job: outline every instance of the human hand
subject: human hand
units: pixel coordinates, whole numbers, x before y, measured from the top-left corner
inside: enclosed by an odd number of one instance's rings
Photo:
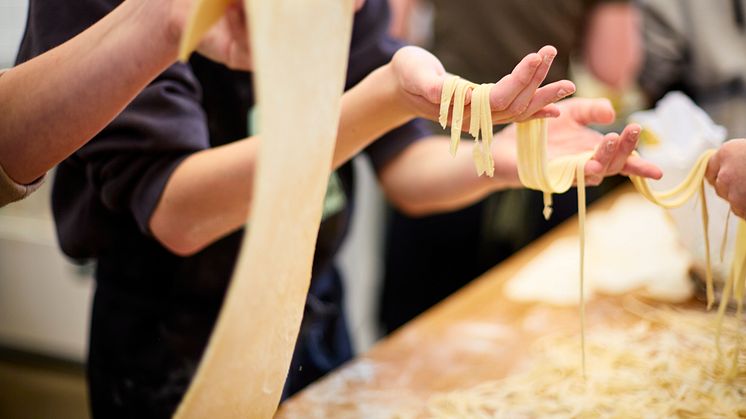
[[[572,82],[565,80],[555,82],[539,88],[546,76],[556,53],[556,48],[547,45],[537,53],[529,54],[517,65],[511,74],[505,76],[493,86],[490,92],[490,102],[493,124],[499,124],[541,117],[555,117],[559,115],[559,108],[552,103],[575,92],[575,87]],[[391,63],[403,100],[414,115],[437,121],[443,83],[448,75],[442,65],[436,57],[421,48],[409,46],[399,50],[392,59]],[[469,127],[470,110],[466,108],[464,116],[464,127]],[[470,93],[467,92],[466,103],[469,109]]]
[[[214,61],[219,62],[234,70],[248,70],[252,68],[247,22],[242,2],[237,0],[173,0],[171,7],[171,17],[178,42],[182,42],[186,32],[190,30],[190,37],[186,41],[187,49],[194,49],[202,55]],[[194,16],[199,16],[199,19],[192,21]]]
[[[706,178],[714,187],[719,196],[729,202],[732,212],[742,218],[746,218],[746,139],[734,139],[724,143],[713,156],[709,160],[706,172]]]
[[[658,167],[631,153],[635,149],[641,130],[640,125],[634,124],[627,125],[621,135],[614,133],[604,135],[586,126],[593,124],[609,124],[614,121],[615,113],[609,101],[605,99],[572,98],[558,103],[561,112],[559,117],[548,120],[547,156],[549,160],[562,156],[582,153],[595,150],[592,158],[585,165],[586,183],[590,185],[598,185],[605,177],[617,174],[634,175],[656,179],[663,175]],[[497,134],[507,140],[510,148],[515,149],[516,129],[514,124]],[[506,152],[506,146],[502,144],[501,152]],[[494,143],[505,143],[500,140]]]
[[[229,6],[224,16],[207,32],[197,48],[198,53],[214,61],[219,62],[231,69],[248,71],[252,69],[252,64],[247,24],[247,20],[240,2]]]

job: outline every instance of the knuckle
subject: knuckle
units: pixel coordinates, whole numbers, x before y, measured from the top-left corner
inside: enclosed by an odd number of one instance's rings
[[[508,107],[509,103],[508,99],[503,95],[501,95],[496,97],[496,98],[492,100],[492,109],[498,111],[502,111],[506,109]]]
[[[716,184],[719,184],[724,186],[727,187],[732,183],[732,180],[733,176],[731,171],[724,167],[721,167],[721,169],[718,173],[717,175]]]
[[[441,91],[442,87],[438,85],[432,84],[426,88],[425,93],[428,100],[434,103],[435,103],[439,102],[441,94]]]
[[[522,114],[526,111],[528,107],[528,103],[527,103],[523,101],[515,101],[510,105],[509,110],[510,114],[518,115]]]
[[[527,85],[532,81],[533,77],[533,75],[527,72],[523,71],[519,71],[515,76],[515,77],[519,84],[523,86]]]

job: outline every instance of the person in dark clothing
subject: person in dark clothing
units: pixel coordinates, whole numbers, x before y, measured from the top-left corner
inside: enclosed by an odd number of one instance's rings
[[[59,166],[53,192],[53,209],[63,252],[76,259],[95,259],[97,288],[93,305],[88,367],[93,417],[167,417],[173,413],[193,376],[219,311],[234,266],[250,197],[257,136],[244,139],[254,128],[248,115],[255,103],[250,78],[195,55],[188,64],[176,64],[163,73],[95,139]],[[324,219],[320,229],[305,314],[284,394],[285,398],[351,357],[352,350],[341,307],[343,292],[333,259],[346,232],[353,207],[354,173],[348,159],[379,136],[366,150],[390,198],[405,207],[421,210],[458,205],[495,188],[518,186],[514,156],[504,150],[513,146],[507,138],[496,158],[502,165],[495,180],[474,177],[469,150],[454,162],[447,153],[447,139],[419,141],[426,133],[415,116],[437,117],[439,89],[446,72],[432,56],[417,48],[403,48],[386,36],[388,10],[385,0],[369,0],[355,17],[349,66],[334,160],[337,171],[330,177]],[[18,58],[23,61],[52,47],[112,10],[117,0],[78,0],[72,8],[67,1],[31,1],[28,27]],[[552,48],[528,56],[493,92],[497,102],[506,94],[519,105],[494,114],[503,121],[558,113],[559,108],[549,104],[573,90],[569,81],[538,88],[551,63]],[[575,151],[592,149],[605,139],[573,122],[607,110],[602,102],[568,103],[566,116],[555,121],[561,142]],[[589,179],[632,167],[635,173],[657,176],[656,168],[627,159],[632,148],[602,149],[588,166]],[[632,130],[616,140],[629,146],[637,135]],[[437,186],[422,194],[429,182]],[[451,179],[451,186],[443,185],[442,179]]]
[[[551,81],[569,78],[571,56],[581,56],[595,76],[612,87],[622,89],[630,84],[639,65],[640,48],[635,25],[637,15],[632,2],[625,0],[470,0],[462,2],[447,0],[391,0],[395,10],[391,31],[395,36],[408,37],[411,12],[420,4],[432,5],[432,39],[428,46],[450,71],[478,83],[505,72],[508,63],[536,47],[549,43],[558,47],[558,55],[546,80]],[[388,209],[386,225],[383,284],[378,306],[378,318],[385,333],[389,333],[443,299],[576,213],[577,194],[574,188],[567,193],[555,196],[553,216],[546,221],[542,214],[543,202],[541,192],[523,189],[500,191],[461,210],[415,218],[395,208]],[[590,189],[587,196],[590,203],[620,182],[611,178],[603,187]],[[441,127],[430,124],[432,135],[440,135]]]

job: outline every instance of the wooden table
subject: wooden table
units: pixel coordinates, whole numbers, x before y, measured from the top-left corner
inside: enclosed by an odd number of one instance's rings
[[[505,377],[517,365],[528,360],[528,348],[539,336],[562,329],[580,334],[578,307],[555,307],[544,304],[520,303],[509,300],[502,295],[502,284],[549,245],[560,238],[577,235],[577,221],[574,217],[547,234],[427,312],[412,321],[362,355],[284,403],[277,414],[278,418],[318,417],[323,418],[394,417],[398,413],[419,410],[430,395],[451,390],[467,388],[485,381]],[[589,328],[629,321],[633,317],[623,309],[619,298],[601,297],[589,302],[586,313]],[[624,188],[592,206],[589,212],[609,208],[623,193],[633,193],[630,188]]]

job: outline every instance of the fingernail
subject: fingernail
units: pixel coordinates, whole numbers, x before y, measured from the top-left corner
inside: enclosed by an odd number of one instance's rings
[[[557,94],[557,97],[561,97],[560,98],[564,97],[568,95],[568,92],[565,90],[564,89],[560,89]]]
[[[613,140],[609,140],[606,144],[606,148],[607,152],[613,152],[615,148],[615,141]]]
[[[638,129],[634,129],[631,133],[631,136],[634,142],[636,148],[637,144],[638,145],[641,132],[642,131]]]

